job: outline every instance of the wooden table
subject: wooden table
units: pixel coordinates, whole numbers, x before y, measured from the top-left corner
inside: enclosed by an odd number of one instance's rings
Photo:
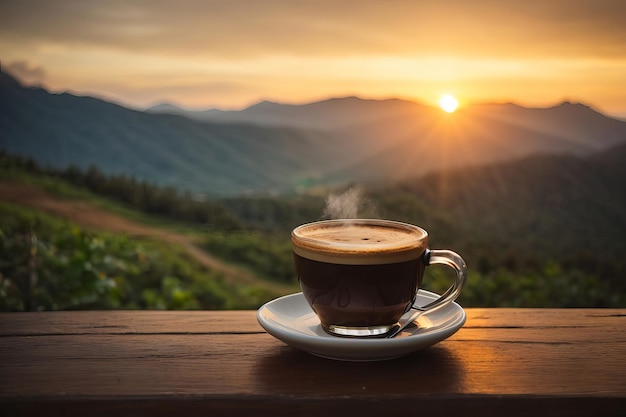
[[[319,358],[286,345],[264,332],[257,323],[254,311],[208,312],[165,312],[147,311],[12,313],[0,314],[0,415],[79,415],[83,416],[160,415],[311,415],[401,415],[446,416],[457,415],[500,416],[543,415],[626,416],[626,309],[467,309],[467,323],[456,335],[428,349],[400,359],[367,363],[342,362]]]

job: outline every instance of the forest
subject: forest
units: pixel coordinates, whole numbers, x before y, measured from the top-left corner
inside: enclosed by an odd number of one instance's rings
[[[103,199],[144,221],[176,228],[192,235],[200,249],[252,272],[259,280],[254,283],[232,282],[220,272],[197,263],[183,247],[127,234],[117,234],[87,228],[32,208],[24,207],[0,196],[0,311],[92,309],[253,309],[275,297],[298,290],[290,246],[289,231],[296,225],[330,216],[324,209],[330,196],[339,196],[350,190],[361,198],[355,203],[361,217],[381,217],[418,224],[429,231],[431,247],[454,249],[466,259],[469,267],[469,281],[458,302],[465,307],[626,307],[626,285],[623,281],[626,219],[623,210],[626,199],[622,188],[624,149],[591,158],[563,157],[531,157],[509,163],[429,175],[405,183],[354,185],[303,194],[237,197],[213,199],[138,180],[125,175],[103,175],[97,167],[56,169],[42,167],[29,159],[2,153],[0,157],[0,181],[37,185],[63,199]],[[445,291],[451,278],[445,269],[428,268],[424,288],[438,292]]]

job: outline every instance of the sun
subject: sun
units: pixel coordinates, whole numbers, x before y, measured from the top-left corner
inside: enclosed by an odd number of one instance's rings
[[[441,97],[439,101],[439,105],[441,109],[448,113],[451,113],[455,111],[458,107],[458,102],[452,95],[446,94]]]

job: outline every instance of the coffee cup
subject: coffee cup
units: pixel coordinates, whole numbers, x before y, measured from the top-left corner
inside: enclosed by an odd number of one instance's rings
[[[460,294],[466,280],[466,264],[458,254],[448,250],[429,250],[428,245],[428,233],[418,226],[395,221],[371,219],[350,219],[346,220],[328,220],[305,224],[295,228],[292,232],[292,247],[298,280],[305,299],[319,318],[322,328],[331,335],[354,337],[384,337],[391,334],[402,325],[402,318],[415,309],[426,312],[438,309],[454,301]],[[434,264],[442,264],[455,269],[455,280],[451,287],[434,301],[423,306],[414,306],[424,275],[425,267]]]

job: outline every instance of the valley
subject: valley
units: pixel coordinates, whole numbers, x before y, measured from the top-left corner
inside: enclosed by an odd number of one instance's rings
[[[23,86],[6,73],[0,72],[0,239],[2,245],[0,307],[5,310],[28,309],[38,302],[41,309],[137,308],[196,309],[255,308],[271,298],[298,290],[288,235],[294,226],[330,216],[325,207],[329,199],[351,193],[361,195],[356,215],[407,221],[427,228],[432,248],[450,248],[463,254],[470,267],[470,281],[459,301],[466,307],[621,307],[626,305],[625,264],[626,202],[626,122],[608,117],[582,104],[566,102],[549,108],[525,108],[511,103],[470,105],[452,114],[405,100],[364,100],[353,96],[300,105],[264,102],[237,112],[210,111],[199,114],[163,105],[142,113],[94,98]],[[445,291],[449,277],[434,268],[428,281],[432,291]],[[29,276],[41,277],[33,288]]]

